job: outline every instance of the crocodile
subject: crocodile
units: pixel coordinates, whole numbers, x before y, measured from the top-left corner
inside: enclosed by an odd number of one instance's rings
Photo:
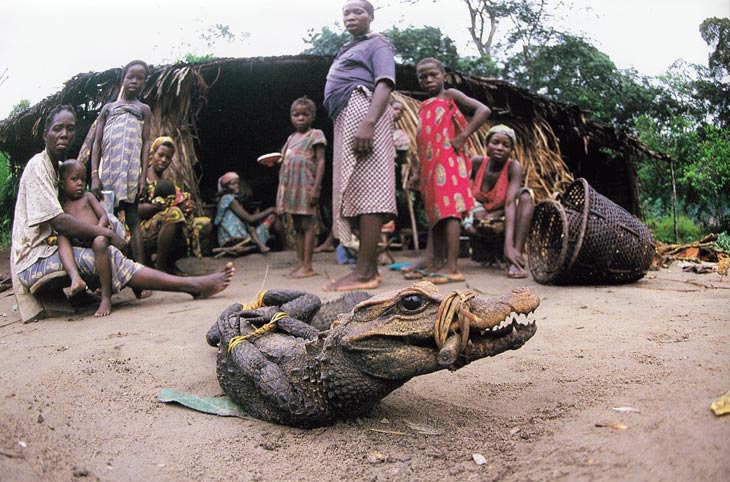
[[[331,424],[338,420],[367,413],[380,400],[412,378],[443,369],[456,370],[475,360],[519,348],[536,333],[536,325],[529,317],[540,304],[539,297],[527,288],[515,288],[510,294],[494,298],[484,298],[467,291],[445,294],[429,281],[421,281],[409,287],[373,296],[360,292],[350,293],[335,302],[322,304],[316,295],[299,291],[273,290],[260,293],[257,302],[248,305],[234,304],[223,311],[207,334],[208,344],[218,347],[217,376],[223,391],[249,414],[262,420],[304,428],[311,428]]]

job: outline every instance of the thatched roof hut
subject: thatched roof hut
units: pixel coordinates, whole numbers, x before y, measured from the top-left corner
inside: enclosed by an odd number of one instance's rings
[[[142,99],[152,110],[152,136],[172,135],[178,143],[178,151],[168,172],[171,178],[199,199],[210,200],[214,194],[217,177],[229,170],[238,171],[252,186],[256,198],[266,205],[273,202],[277,182],[276,171],[254,162],[259,155],[280,149],[290,131],[289,106],[295,98],[306,95],[321,106],[325,80],[331,59],[327,57],[301,56],[223,59],[199,64],[178,64],[152,68]],[[520,137],[518,157],[525,165],[529,183],[542,196],[561,190],[572,177],[585,177],[595,189],[633,213],[638,212],[634,159],[639,155],[663,156],[651,152],[639,141],[608,126],[588,120],[578,107],[553,102],[502,81],[452,73],[449,77],[450,84],[493,108],[490,124],[505,123],[515,127]],[[42,132],[45,115],[58,103],[72,104],[78,112],[77,154],[80,159],[88,159],[88,142],[81,145],[102,105],[118,96],[120,68],[102,72],[79,74],[67,82],[62,90],[23,112],[0,123],[0,150],[7,152],[15,165],[23,164],[43,147]],[[400,127],[412,131],[415,127],[414,113],[419,99],[425,97],[419,90],[414,67],[401,65],[397,69],[398,90],[407,105],[408,114]],[[320,112],[314,124],[331,139],[332,125],[324,112]]]

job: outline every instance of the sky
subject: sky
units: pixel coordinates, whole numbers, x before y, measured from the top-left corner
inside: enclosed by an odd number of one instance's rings
[[[343,0],[125,0],[121,2],[109,0],[0,0],[0,120],[5,118],[19,101],[26,99],[34,104],[62,89],[64,83],[79,73],[105,71],[139,58],[155,65],[171,63],[189,52],[230,57],[248,57],[298,54],[308,46],[303,41],[309,29],[320,30],[324,25],[332,28],[339,19]],[[619,68],[636,68],[639,73],[652,76],[662,74],[676,59],[706,65],[710,50],[699,34],[698,25],[708,17],[730,17],[730,0],[573,0],[574,8],[567,11],[562,25],[587,35],[598,49],[609,55]],[[373,0],[377,9],[372,29],[376,31],[396,26],[400,28],[428,26],[436,27],[456,41],[461,56],[477,54],[467,32],[468,13],[462,0],[421,0],[411,7],[402,0]],[[209,49],[200,35],[215,24],[227,25],[238,38],[230,43],[220,41]]]

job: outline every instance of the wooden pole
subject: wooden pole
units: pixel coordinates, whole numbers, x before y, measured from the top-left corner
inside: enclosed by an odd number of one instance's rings
[[[407,187],[408,180],[410,176],[410,164],[405,164],[405,167],[402,172],[402,188],[406,198],[410,219],[413,238],[414,248],[416,255],[420,255],[419,237],[417,228],[417,224],[412,200],[410,191]]]
[[[674,229],[674,242],[677,243],[678,241],[678,224],[677,201],[676,184],[675,173],[674,168],[673,157],[670,157],[670,166],[672,186],[673,213]]]

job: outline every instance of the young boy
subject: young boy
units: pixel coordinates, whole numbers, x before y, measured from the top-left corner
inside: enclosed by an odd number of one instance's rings
[[[59,257],[64,268],[71,278],[70,297],[86,289],[86,284],[80,275],[74,258],[73,247],[92,248],[94,252],[96,270],[99,277],[101,296],[101,301],[99,307],[94,316],[98,317],[110,315],[111,311],[111,263],[109,253],[110,239],[104,236],[97,236],[91,243],[87,240],[70,239],[63,235],[58,235],[58,242]],[[59,169],[59,194],[62,205],[63,211],[81,221],[112,229],[108,216],[97,199],[89,192],[85,191],[86,181],[85,166],[80,162],[74,159],[63,161]],[[126,244],[125,240],[116,233],[110,243],[122,250]]]

